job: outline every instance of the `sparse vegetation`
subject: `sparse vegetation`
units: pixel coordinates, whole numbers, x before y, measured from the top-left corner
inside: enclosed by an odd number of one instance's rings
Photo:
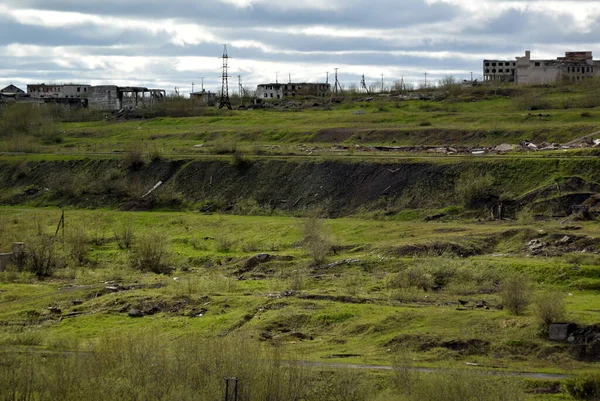
[[[10,251],[13,242],[26,242],[26,259],[0,273],[0,399],[65,400],[117,398],[138,399],[223,399],[223,377],[239,376],[243,400],[343,400],[369,401],[456,399],[499,400],[546,399],[545,391],[558,392],[558,384],[544,387],[544,394],[522,394],[521,379],[485,375],[483,369],[578,374],[594,366],[575,357],[572,343],[548,342],[544,328],[555,322],[576,323],[581,329],[598,322],[597,291],[600,287],[597,249],[600,230],[593,221],[556,220],[573,204],[579,204],[598,189],[600,164],[594,157],[595,149],[569,149],[557,157],[541,152],[472,156],[459,146],[488,147],[522,141],[564,143],[578,138],[591,143],[600,115],[581,109],[598,103],[595,85],[531,88],[506,86],[464,88],[449,77],[441,86],[421,92],[423,100],[379,97],[369,102],[356,93],[335,103],[280,112],[273,103],[269,110],[219,111],[174,98],[125,121],[91,121],[92,116],[48,109],[58,136],[29,127],[27,136],[0,132],[0,150],[42,153],[0,156],[0,201],[4,206],[0,216],[0,252]],[[294,359],[336,363],[390,365],[392,354],[407,348],[398,371],[351,370],[290,363]],[[564,391],[577,398],[595,397],[596,379],[582,376],[567,380]],[[57,206],[70,210],[65,238],[55,238]],[[427,145],[457,147],[450,157]],[[584,202],[594,217],[599,210],[593,197]],[[141,199],[159,180],[165,183],[149,196]],[[415,372],[412,368],[433,367],[433,373]],[[566,394],[552,394],[548,398],[566,399]],[[167,115],[198,116],[179,119]]]
[[[494,179],[492,175],[486,172],[471,170],[467,170],[461,174],[456,185],[456,193],[462,205],[467,208],[471,208],[480,206],[489,202],[490,198],[495,196],[493,185],[494,185]]]
[[[504,306],[510,313],[518,316],[524,313],[525,310],[529,305],[531,298],[531,286],[526,276],[518,274],[514,274],[505,278],[502,282],[500,295]]]
[[[534,299],[534,309],[535,315],[540,325],[545,328],[554,323],[564,322],[566,315],[566,308],[564,302],[564,295],[556,291],[545,291],[545,292],[538,293]]]
[[[322,221],[316,218],[309,218],[304,221],[303,230],[304,237],[303,242],[304,247],[307,253],[310,257],[314,265],[322,265],[326,260],[328,254],[331,248],[331,244],[328,232]]]
[[[142,271],[160,274],[170,273],[172,269],[169,265],[169,259],[170,255],[168,241],[166,234],[155,231],[141,235],[136,241],[135,246],[130,258],[132,268]]]

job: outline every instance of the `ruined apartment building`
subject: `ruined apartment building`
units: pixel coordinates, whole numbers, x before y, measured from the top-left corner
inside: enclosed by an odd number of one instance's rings
[[[566,52],[564,57],[560,57],[553,60],[531,60],[531,51],[526,51],[524,57],[518,57],[514,60],[483,60],[484,80],[494,82],[511,82],[526,85],[535,85],[552,84],[560,81],[575,82],[600,75],[600,61],[594,61],[593,56],[591,51],[578,52]]]
[[[116,111],[124,109],[136,109],[140,107],[150,107],[158,100],[163,100],[166,96],[166,91],[162,89],[150,89],[143,87],[120,87],[113,85],[105,85],[101,86],[91,86],[88,100],[90,108],[103,111]]]
[[[331,85],[327,83],[290,83],[285,84],[281,83],[262,84],[257,86],[257,90],[256,97],[260,99],[280,99],[299,96],[311,96],[324,97],[330,93]]]

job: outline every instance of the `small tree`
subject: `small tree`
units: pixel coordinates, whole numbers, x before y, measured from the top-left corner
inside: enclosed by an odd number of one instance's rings
[[[566,315],[566,311],[564,301],[564,297],[560,292],[547,291],[538,294],[535,298],[534,303],[534,313],[541,326],[548,328],[551,324],[563,321]]]
[[[89,253],[88,240],[88,236],[85,230],[81,227],[76,227],[68,233],[68,243],[70,255],[73,261],[78,265],[82,265],[86,262]]]
[[[159,232],[153,232],[141,236],[137,242],[130,259],[132,268],[143,271],[147,271],[159,274],[166,274],[170,273],[172,269],[168,265],[168,260],[170,256],[168,245],[168,240],[166,236]]]
[[[486,203],[490,197],[496,196],[493,189],[494,179],[492,175],[488,173],[481,173],[480,171],[472,170],[468,170],[461,174],[457,182],[455,189],[457,195],[463,206],[467,208],[476,206],[482,203]]]
[[[311,258],[314,265],[320,265],[324,263],[331,248],[330,238],[322,220],[315,218],[309,218],[305,220],[303,229],[304,233],[304,238],[303,243],[306,251]]]
[[[53,271],[57,266],[57,256],[55,252],[55,237],[41,233],[34,236],[28,241],[26,254],[27,256],[27,262],[26,266],[27,270],[39,277],[48,277],[52,275]]]
[[[121,223],[113,229],[114,236],[117,243],[120,249],[128,249],[132,246],[134,239],[135,235],[135,231],[133,221],[128,220]]]
[[[508,309],[511,314],[520,315],[525,311],[530,302],[531,290],[531,286],[528,279],[524,275],[515,274],[505,278],[502,283],[500,294],[504,307]]]

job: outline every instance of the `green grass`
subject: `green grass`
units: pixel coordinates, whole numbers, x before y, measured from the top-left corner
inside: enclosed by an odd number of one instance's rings
[[[490,238],[519,227],[508,223],[423,223],[407,221],[374,221],[349,218],[326,221],[326,227],[339,251],[328,256],[329,261],[357,259],[361,262],[324,269],[309,269],[309,257],[301,246],[302,219],[283,217],[209,216],[191,213],[134,213],[71,210],[66,212],[66,230],[72,225],[86,226],[91,252],[87,266],[75,267],[59,241],[57,253],[69,267],[56,270],[54,277],[41,281],[22,273],[0,272],[0,342],[6,346],[37,346],[55,349],[76,342],[93,342],[113,332],[136,336],[153,329],[172,339],[191,331],[208,338],[230,333],[243,333],[256,341],[261,338],[307,360],[389,364],[391,352],[404,343],[416,364],[433,367],[448,363],[462,367],[466,361],[511,370],[562,372],[592,369],[592,365],[573,360],[566,349],[544,341],[531,310],[518,318],[496,308],[456,310],[458,298],[470,300],[471,306],[483,299],[492,306],[500,302],[497,294],[488,290],[487,278],[520,270],[541,288],[553,288],[565,294],[569,319],[582,323],[596,323],[600,313],[595,307],[597,293],[576,288],[578,281],[599,274],[594,260],[581,259],[582,269],[572,270],[572,258],[526,258],[523,253],[524,241],[507,237],[495,247],[512,255],[501,257],[485,255],[462,259],[447,254],[441,257],[426,253],[417,258],[398,255],[395,250],[404,246],[442,242],[468,243],[475,238]],[[129,267],[127,250],[118,249],[111,227],[124,218],[132,220],[137,234],[154,229],[168,234],[174,272],[171,276],[137,272]],[[35,229],[53,233],[59,214],[59,210],[2,208],[3,250],[14,240],[25,240]],[[390,274],[398,274],[412,267],[437,274],[446,270],[450,281],[442,290],[392,289],[386,284]],[[244,271],[245,260],[262,251],[292,260],[275,260]],[[443,344],[450,341],[484,341],[484,349],[451,350]],[[109,280],[128,286],[163,284],[161,288],[140,288],[113,293],[103,290]],[[126,315],[131,308],[147,309],[158,306],[158,313],[137,320]],[[232,246],[227,250],[219,250],[214,242],[220,235],[230,236]],[[599,236],[597,224],[583,224],[579,235]],[[557,223],[540,223],[537,228],[550,233],[561,232]],[[58,307],[66,318],[59,320],[48,307]],[[287,298],[280,293],[293,287],[300,291]],[[203,308],[208,309],[202,317],[189,317]]]
[[[573,87],[513,89],[511,97],[468,91],[458,96],[436,101],[405,101],[394,99],[379,99],[377,104],[348,99],[325,110],[281,111],[265,110],[233,111],[220,111],[215,115],[182,118],[166,117],[128,121],[101,121],[60,123],[57,128],[61,135],[61,143],[42,144],[33,151],[39,153],[85,154],[123,152],[132,141],[142,141],[147,152],[155,148],[167,155],[188,154],[210,154],[225,139],[246,153],[289,154],[307,154],[306,150],[298,145],[305,144],[322,148],[318,153],[327,152],[329,145],[335,143],[350,145],[360,144],[415,145],[442,145],[493,146],[502,143],[517,143],[526,140],[564,143],[598,131],[600,126],[600,111],[588,108],[590,99],[596,99],[596,89],[580,86]],[[551,109],[538,111],[528,111],[519,108],[520,100],[526,92],[532,92],[546,101]],[[0,149],[15,150],[0,140]],[[205,144],[204,148],[193,148],[198,144]],[[384,111],[380,112],[381,104],[385,104]]]

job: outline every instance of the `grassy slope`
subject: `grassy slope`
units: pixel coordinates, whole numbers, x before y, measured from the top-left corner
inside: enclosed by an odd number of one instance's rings
[[[523,140],[555,142],[564,143],[600,130],[600,114],[594,109],[578,108],[577,104],[585,105],[585,100],[592,95],[582,87],[531,89],[533,95],[496,96],[492,94],[479,95],[467,93],[441,101],[402,101],[381,98],[371,103],[348,100],[332,106],[330,110],[279,111],[261,110],[239,111],[221,111],[215,115],[185,118],[160,118],[122,122],[106,121],[61,124],[64,142],[57,145],[45,145],[39,150],[43,152],[108,152],[124,149],[130,141],[149,140],[148,149],[156,147],[165,153],[190,153],[207,151],[193,148],[198,143],[221,146],[225,135],[241,147],[251,149],[253,145],[285,145],[279,152],[301,152],[294,146],[299,143],[328,144],[336,143],[353,144],[439,145],[493,146],[502,143],[518,143]],[[526,111],[521,105],[523,96],[539,98],[551,109],[532,112]]]

